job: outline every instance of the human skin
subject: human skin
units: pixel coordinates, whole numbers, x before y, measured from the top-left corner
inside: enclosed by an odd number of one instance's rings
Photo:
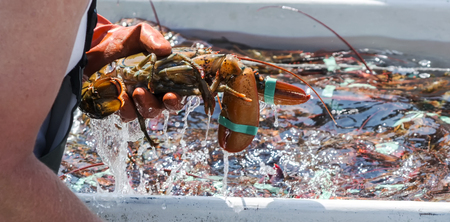
[[[0,1],[0,79],[0,217],[0,221],[100,221],[55,174],[34,156],[33,150],[37,134],[55,99],[67,68],[80,20],[88,4],[88,0],[43,0],[39,1],[27,0],[16,0],[12,1]]]

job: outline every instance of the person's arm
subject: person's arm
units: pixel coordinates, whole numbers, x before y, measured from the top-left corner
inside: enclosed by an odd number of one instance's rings
[[[33,154],[34,145],[38,131],[48,113],[57,94],[65,73],[72,50],[80,20],[88,4],[88,0],[43,0],[39,1],[25,0],[16,0],[12,1],[0,1],[0,69],[0,201],[0,221],[100,221],[59,179],[54,173],[37,159]]]

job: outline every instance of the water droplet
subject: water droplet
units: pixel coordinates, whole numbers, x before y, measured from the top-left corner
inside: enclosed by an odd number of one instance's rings
[[[162,204],[162,208],[164,211],[167,207],[165,203]]]
[[[431,65],[431,61],[427,60],[421,60],[417,63],[421,66],[426,67],[430,67]]]
[[[275,120],[273,124],[275,126],[273,127],[277,127],[279,126],[278,115],[278,114],[277,110],[278,106],[274,104],[272,105],[271,106],[271,107],[273,111]]]
[[[267,105],[267,104],[261,101],[259,101],[260,108],[260,112],[262,112]]]
[[[209,114],[208,113],[208,118],[207,127],[205,135],[205,140],[201,142],[201,146],[206,146],[206,145],[208,138],[208,134],[210,127],[211,116],[213,115]]]
[[[180,143],[181,147],[186,147],[186,141],[182,139],[181,138]]]
[[[432,74],[426,73],[420,73],[419,76],[421,78],[429,78],[431,75]]]
[[[309,88],[307,88],[305,92],[307,94],[305,95],[310,95],[311,93],[311,89]]]
[[[164,116],[164,122],[163,129],[165,141],[166,144],[168,141],[168,133],[167,135],[168,122],[169,116],[170,114],[168,110],[165,110],[162,112]]]
[[[311,144],[316,145],[320,145],[320,141],[317,139],[312,139],[311,142]]]

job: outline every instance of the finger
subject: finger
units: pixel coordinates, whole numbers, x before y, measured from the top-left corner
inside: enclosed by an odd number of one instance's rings
[[[141,87],[137,87],[134,91],[132,96],[135,103],[137,109],[141,115],[145,118],[153,118],[159,115],[163,110],[164,109],[160,101],[151,93],[145,88]]]
[[[97,26],[101,25],[105,25],[112,24],[111,22],[99,14],[97,14]]]
[[[179,95],[175,93],[171,92],[164,94],[163,101],[165,108],[171,111],[177,111],[181,110],[184,106],[185,104],[182,103],[183,98]]]
[[[117,27],[119,26],[113,24],[105,18],[99,14],[97,14],[97,22],[96,26],[94,30],[93,36],[91,44],[91,48],[94,47],[100,43],[105,37],[108,33],[108,31]]]
[[[91,45],[92,48],[87,52],[88,63],[85,69],[84,73],[89,76],[105,65],[119,58],[146,51],[154,53],[158,56],[168,56],[171,52],[171,47],[169,42],[159,32],[152,28],[149,24],[143,23],[130,27],[124,27],[112,24],[100,25],[95,28],[94,35]]]
[[[172,49],[170,44],[159,31],[156,30],[148,24],[144,23],[137,25],[141,27],[140,40],[140,42],[147,52],[154,53],[158,56],[166,56],[170,54]]]
[[[127,94],[125,93],[122,97],[124,101],[124,105],[122,106],[118,112],[118,114],[123,122],[128,122],[133,120],[137,118],[137,117],[134,105],[133,104]]]

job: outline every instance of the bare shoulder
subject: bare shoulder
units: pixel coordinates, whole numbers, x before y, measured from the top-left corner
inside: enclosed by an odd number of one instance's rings
[[[15,156],[19,158],[31,154],[35,139],[40,126],[49,111],[58,91],[68,64],[79,25],[82,16],[88,6],[89,0],[43,0],[39,1],[29,0],[15,0],[13,1],[0,1],[0,20],[2,24],[0,28],[0,68],[0,95],[1,100],[0,113],[0,150],[0,161],[7,159],[14,162]],[[3,155],[8,153],[8,158]]]

